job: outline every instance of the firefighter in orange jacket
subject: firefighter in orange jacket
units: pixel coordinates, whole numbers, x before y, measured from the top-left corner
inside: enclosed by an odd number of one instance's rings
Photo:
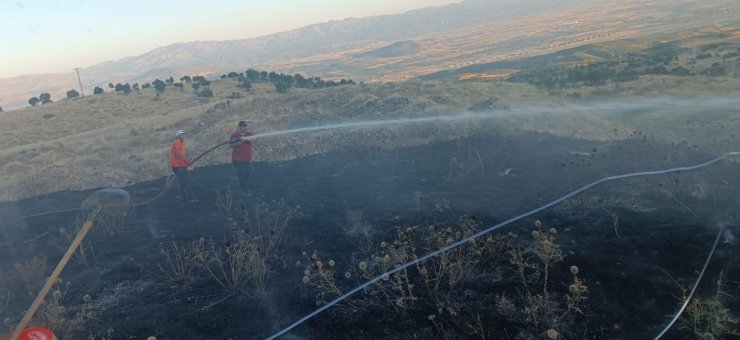
[[[184,144],[184,140],[186,132],[183,130],[178,130],[175,134],[176,139],[172,142],[170,157],[170,166],[177,179],[180,191],[180,197],[186,202],[197,203],[198,201],[195,197],[190,186],[188,175],[188,168],[190,164],[187,158]]]

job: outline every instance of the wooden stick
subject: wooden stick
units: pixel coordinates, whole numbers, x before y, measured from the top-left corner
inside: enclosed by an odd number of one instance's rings
[[[99,204],[82,227],[62,258],[29,308],[15,329],[11,337],[11,340],[17,340],[19,335],[28,324],[53,285],[56,281],[74,253],[88,233],[91,230],[98,215],[104,208]]]

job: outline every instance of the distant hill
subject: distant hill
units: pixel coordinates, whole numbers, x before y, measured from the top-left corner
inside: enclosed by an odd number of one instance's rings
[[[362,53],[357,55],[357,58],[387,58],[404,56],[413,54],[417,53],[421,50],[421,46],[419,43],[412,41],[402,41],[383,47],[367,52]]]
[[[254,67],[266,68],[269,64],[285,60],[293,60],[331,53],[368,48],[377,48],[399,41],[408,40],[420,36],[449,31],[493,21],[503,17],[514,18],[552,10],[574,1],[568,0],[530,0],[526,2],[510,0],[495,1],[465,0],[458,4],[414,10],[400,14],[361,18],[352,18],[311,25],[298,29],[252,39],[177,43],[155,49],[143,54],[105,62],[82,69],[83,84],[91,90],[96,85],[102,86],[110,82],[144,82],[159,78],[188,74],[205,75]],[[69,74],[41,75],[29,75],[0,80],[0,105],[7,110],[25,106],[28,98],[42,92],[50,92],[53,98],[61,98],[68,89],[77,87],[75,76],[71,71]],[[363,80],[358,71],[343,76],[354,74],[356,79]],[[343,65],[337,69],[345,70]],[[579,4],[586,0],[577,0]]]
[[[646,36],[639,39],[626,39],[586,45],[563,50],[552,53],[523,58],[478,64],[428,74],[418,77],[419,80],[464,79],[478,75],[502,73],[526,77],[543,72],[552,72],[557,69],[603,62],[609,62],[616,65],[635,58],[652,58],[657,61],[664,56],[677,57],[681,54],[683,58],[693,59],[718,46],[722,46],[730,51],[740,51],[740,27],[736,28],[728,28],[724,31],[711,31],[697,32],[690,34],[669,34]],[[719,62],[732,62],[737,53],[730,53],[722,51],[724,57],[720,58]],[[664,67],[668,68],[677,66],[669,62],[660,61]],[[696,65],[696,60],[692,60],[692,65]],[[710,53],[705,59],[712,58]]]
[[[380,82],[328,87],[294,86],[284,93],[270,80],[258,81],[252,72],[250,91],[244,88],[238,74],[210,81],[208,87],[211,96],[195,96],[193,83],[167,85],[161,94],[151,87],[136,89],[129,93],[113,91],[105,86],[105,93],[70,99],[53,98],[53,103],[4,112],[0,116],[0,200],[40,195],[54,191],[109,186],[118,187],[158,178],[169,173],[166,158],[173,131],[183,128],[191,133],[191,154],[197,154],[230,134],[239,120],[252,120],[258,133],[347,122],[358,122],[384,119],[429,117],[459,112],[500,113],[504,125],[516,122],[513,132],[517,134],[524,129],[572,137],[602,140],[634,136],[627,123],[651,136],[678,143],[689,135],[701,147],[723,148],[736,144],[739,121],[729,125],[738,113],[725,107],[737,107],[736,91],[740,86],[740,29],[720,32],[676,34],[617,40],[572,48],[552,53],[492,63],[483,63],[436,74],[435,78],[453,78],[445,81],[408,81],[392,83]],[[359,134],[351,128],[343,138],[332,131],[320,132],[320,143],[310,142],[316,135],[306,134],[297,140],[292,134],[255,145],[258,161],[283,160],[327,151],[337,147],[364,145],[385,148],[390,141],[406,147],[430,140],[399,126],[399,136],[391,137],[371,129]],[[633,110],[616,117],[586,115],[564,120],[546,112],[559,112],[572,103],[575,109],[593,104],[596,111],[660,97],[662,111]],[[425,40],[419,53],[408,56],[369,59],[369,64],[383,65],[387,72],[404,59],[426,62],[417,55],[438,47]],[[676,97],[690,104],[692,96],[705,96],[704,102],[694,103],[685,113],[703,121],[700,131],[672,104]],[[545,114],[535,120],[529,115],[509,115],[521,108],[542,108]],[[371,50],[371,55],[389,55],[377,52],[403,50],[416,44],[393,44],[383,48]],[[218,153],[200,164],[220,164],[229,159],[227,153]],[[457,81],[463,79],[497,77],[506,81]],[[430,138],[449,138],[432,128]],[[656,120],[656,115],[672,123],[671,129]],[[172,71],[167,69],[151,70],[151,76]],[[306,78],[292,77],[292,84],[305,83]],[[726,121],[715,121],[712,110]],[[722,110],[705,103],[716,103]],[[727,151],[710,149],[714,153]]]
[[[438,80],[448,78],[458,78],[462,75],[467,74],[482,73],[503,70],[529,70],[527,71],[539,70],[563,64],[581,63],[586,61],[586,56],[606,59],[610,59],[615,55],[614,51],[604,46],[595,44],[590,44],[543,55],[539,55],[525,58],[478,64],[455,69],[442,71],[429,74],[418,77],[421,80]],[[622,52],[629,52],[624,50]]]
[[[623,1],[609,0],[467,0],[456,4],[410,11],[402,14],[338,20],[252,39],[179,43],[158,48],[143,54],[105,62],[79,70],[87,93],[95,86],[104,86],[109,82],[148,82],[154,79],[187,75],[217,76],[224,72],[245,70],[251,67],[289,73],[313,74],[329,79],[350,78],[359,81],[396,81],[463,67],[550,53],[587,44],[667,32],[685,32],[701,27],[721,27],[740,24],[740,2],[733,0],[702,2],[690,0]],[[0,106],[7,110],[27,106],[27,98],[49,91],[54,99],[63,97],[66,90],[77,87],[76,77],[71,70],[68,74],[24,76],[0,80]]]
[[[446,32],[506,18],[508,20],[557,9],[563,6],[578,3],[588,3],[584,0],[530,0],[526,1],[506,0],[488,1],[476,0],[467,0],[458,4],[414,10],[402,14],[360,18],[352,18],[307,26],[302,28],[253,39],[180,43],[158,48],[142,55],[104,63],[87,68],[86,73],[90,75],[139,75],[152,69],[165,67],[178,68],[186,67],[195,68],[210,68],[216,66],[224,66],[242,68],[252,65],[257,65],[279,59],[298,59],[331,52],[349,50],[404,40],[435,33]]]

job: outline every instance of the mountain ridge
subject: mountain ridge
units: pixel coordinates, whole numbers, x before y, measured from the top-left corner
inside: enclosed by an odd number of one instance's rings
[[[646,30],[673,32],[702,23],[706,25],[739,24],[740,4],[727,0],[721,0],[708,4],[685,0],[644,3],[640,1],[544,1],[540,0],[491,2],[478,0],[468,0],[445,6],[424,8],[393,15],[336,20],[251,39],[216,41],[181,42],[159,47],[142,54],[104,62],[79,70],[86,92],[92,92],[92,86],[103,86],[111,82],[148,82],[161,77],[179,77],[186,74],[207,76],[253,68],[277,72],[309,74],[329,79],[350,78],[359,81],[395,81],[468,65],[546,53],[589,43],[635,36]],[[6,110],[25,106],[29,97],[48,91],[57,100],[70,88],[80,89],[74,72],[44,76],[34,75],[0,79],[0,105]],[[394,58],[355,58],[360,55],[403,41],[420,46],[418,53],[402,54]]]

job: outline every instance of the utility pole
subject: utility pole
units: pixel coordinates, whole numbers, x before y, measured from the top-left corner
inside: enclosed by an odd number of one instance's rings
[[[74,68],[75,72],[76,71],[78,78],[79,86],[80,84],[81,96],[85,97],[84,92],[80,77],[79,72],[80,67]]]

